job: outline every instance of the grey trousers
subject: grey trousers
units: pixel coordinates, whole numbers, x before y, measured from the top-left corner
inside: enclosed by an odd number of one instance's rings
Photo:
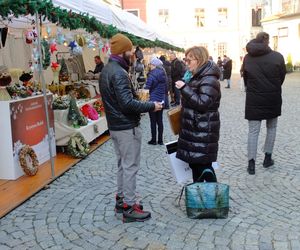
[[[136,127],[128,130],[116,131],[109,131],[113,142],[118,163],[117,182],[118,189],[117,190],[119,196],[124,196],[124,202],[131,206],[136,203],[136,176],[140,166],[141,144],[141,140],[142,136],[140,127]]]
[[[256,160],[257,150],[258,138],[261,126],[261,121],[257,120],[249,120],[248,123],[249,127],[248,140],[248,160],[252,159]],[[276,134],[277,122],[278,118],[272,118],[274,119],[270,119],[266,120],[266,124],[267,132],[264,147],[264,152],[272,154],[275,141]]]

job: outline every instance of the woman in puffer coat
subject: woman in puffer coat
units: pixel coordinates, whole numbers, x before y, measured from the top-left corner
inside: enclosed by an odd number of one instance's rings
[[[167,78],[165,70],[163,69],[163,65],[162,61],[155,57],[153,57],[150,62],[150,71],[148,74],[145,89],[149,89],[150,101],[157,102],[164,102],[167,90]],[[154,145],[158,144],[163,145],[163,110],[153,112],[149,112],[151,127],[151,140],[147,143]],[[157,134],[157,129],[158,131],[158,137]]]
[[[213,62],[208,60],[209,56],[208,52],[205,47],[196,46],[187,50],[185,54],[188,69],[182,81],[176,81],[176,87],[181,90],[182,100],[181,125],[181,130],[179,134],[178,144],[178,148],[176,157],[188,163],[192,170],[194,183],[203,181],[212,182],[216,182],[217,180],[212,164],[217,160],[218,147],[220,124],[219,112],[218,112],[221,96],[219,79],[220,73],[217,65]]]

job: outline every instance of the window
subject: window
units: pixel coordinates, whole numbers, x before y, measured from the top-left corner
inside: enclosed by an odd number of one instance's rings
[[[282,28],[278,28],[278,37],[288,37],[288,27],[284,27]]]
[[[162,23],[168,23],[169,15],[169,10],[167,9],[159,9],[159,13],[157,14],[159,14],[159,18]]]
[[[257,9],[252,9],[252,25],[253,27],[257,26],[261,26],[261,21],[260,23],[262,11],[261,8],[255,8]]]
[[[204,27],[205,23],[205,10],[202,8],[196,8],[195,11],[196,27]]]
[[[139,10],[137,9],[133,9],[131,10],[125,10],[128,12],[138,17],[139,17]]]
[[[218,55],[221,57],[223,57],[223,55],[227,55],[227,43],[218,43]]]
[[[293,5],[291,0],[282,0],[282,12],[287,13],[285,14],[292,13],[292,11]]]
[[[227,8],[218,8],[218,25],[221,26],[226,26],[227,24],[228,13],[227,12]]]

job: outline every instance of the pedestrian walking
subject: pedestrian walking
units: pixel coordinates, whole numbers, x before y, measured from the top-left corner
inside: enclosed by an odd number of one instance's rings
[[[167,90],[167,77],[161,60],[155,57],[150,60],[150,70],[148,74],[145,89],[149,90],[150,97],[150,101],[165,103],[165,97]],[[157,112],[152,111],[149,112],[151,129],[151,140],[147,143],[155,146],[158,142],[159,145],[163,145],[163,109]],[[158,138],[157,135],[157,130],[158,132]]]
[[[252,175],[255,174],[255,163],[256,159],[258,138],[262,120],[266,120],[267,131],[264,148],[265,157],[263,163],[263,167],[268,168],[274,164],[272,157],[276,134],[277,122],[278,118],[281,114],[282,98],[281,94],[282,90],[281,87],[284,81],[286,73],[284,58],[280,53],[272,50],[269,46],[269,35],[265,32],[259,32],[256,37],[247,44],[246,49],[248,53],[245,57],[243,62],[242,71],[246,89],[245,119],[247,119],[249,127],[248,140],[248,165],[247,172]]]
[[[185,74],[184,81],[176,81],[176,88],[180,90],[182,97],[181,126],[178,142],[178,148],[176,157],[188,163],[192,170],[194,182],[201,181],[216,182],[217,180],[212,164],[217,160],[218,147],[220,124],[219,112],[218,111],[221,97],[220,84],[218,80],[220,75],[218,67],[215,63],[209,60],[209,55],[207,49],[201,46],[195,46],[187,50],[185,54],[188,70]],[[212,172],[201,173],[206,169],[210,169]]]
[[[224,55],[223,64],[223,79],[227,81],[227,86],[224,88],[230,88],[231,86],[231,81],[232,65],[232,60],[226,55]]]
[[[108,64],[103,68],[99,82],[101,94],[106,112],[106,116],[108,127],[114,146],[118,164],[117,179],[118,190],[117,190],[115,210],[118,213],[123,213],[123,222],[144,221],[151,218],[151,213],[143,210],[143,207],[137,203],[136,192],[136,176],[140,166],[141,142],[140,114],[144,112],[154,111],[158,111],[162,109],[162,105],[157,102],[142,102],[137,100],[137,96],[133,88],[133,85],[129,77],[128,73],[130,62],[130,58],[132,55],[132,42],[125,36],[121,34],[116,34],[111,39],[111,55]]]

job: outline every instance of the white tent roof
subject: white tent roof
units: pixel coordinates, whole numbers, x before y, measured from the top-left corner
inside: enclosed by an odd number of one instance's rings
[[[108,5],[107,5],[103,3],[98,0],[75,0],[77,1],[71,0],[52,0],[53,4],[62,8],[70,10],[77,13],[89,13],[90,16],[94,16],[97,20],[105,24],[112,24],[112,12]]]
[[[159,34],[153,29],[139,18],[132,14],[128,12],[109,5],[97,0],[52,0],[53,4],[60,7],[65,9],[70,10],[76,13],[89,13],[90,16],[94,16],[96,19],[104,24],[116,26],[119,30],[130,33],[143,38],[153,41],[156,39],[166,42],[170,44],[174,44],[171,40]],[[2,26],[6,24],[13,28],[25,28],[30,27],[30,21],[35,18],[31,16],[25,16],[27,17],[12,18],[12,22],[6,21],[2,22]]]
[[[101,2],[98,0],[79,0],[75,1],[71,0],[52,0],[53,4],[61,7],[78,13],[83,12],[89,13],[92,17],[93,16],[99,21],[105,24],[110,25],[110,24],[116,26],[119,30],[127,32],[146,39],[153,41],[157,38],[158,39],[170,43],[170,40],[162,36],[157,34],[155,30],[154,30],[139,18],[132,14],[128,12],[109,5]]]
[[[126,11],[113,7],[111,9],[113,18],[112,22],[116,27],[122,31],[124,31],[135,35],[144,38],[154,41],[157,37],[156,36],[156,32],[153,30],[148,26],[140,19],[134,15]]]

